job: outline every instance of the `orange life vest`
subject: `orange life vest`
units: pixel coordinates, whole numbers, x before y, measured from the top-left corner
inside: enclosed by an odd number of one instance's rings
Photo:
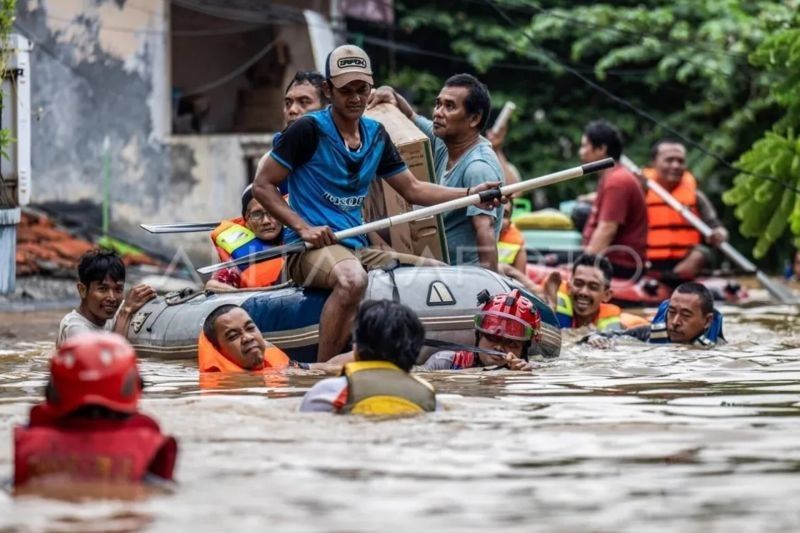
[[[242,217],[222,221],[212,232],[210,237],[222,261],[227,261],[245,256],[272,247],[271,245],[257,238],[252,231],[247,228]],[[241,267],[241,283],[243,288],[269,287],[280,279],[284,261],[282,257],[277,258]]]
[[[279,348],[268,342],[264,355],[264,364],[259,368],[246,370],[227,358],[221,353],[216,348],[202,331],[198,340],[198,363],[200,372],[237,372],[260,371],[273,369],[276,370],[288,367],[290,360],[288,356]]]
[[[683,216],[668,205],[653,190],[648,190],[646,198],[648,217],[647,260],[682,260],[694,246],[702,242],[702,236]],[[669,192],[681,203],[699,215],[697,207],[697,186],[695,178],[689,171],[685,171],[677,187]],[[644,168],[643,173],[648,180],[656,180],[657,171],[652,168]]]
[[[514,264],[517,255],[524,245],[525,241],[523,236],[519,229],[511,222],[508,227],[500,233],[498,244],[498,258],[499,262],[507,264]]]
[[[147,473],[153,473],[165,479],[172,479],[177,453],[176,440],[162,434],[157,423],[147,415],[137,414],[123,420],[88,419],[76,418],[60,420],[53,417],[40,405],[32,408],[29,426],[14,428],[14,484],[21,485],[36,478],[52,476],[66,477],[72,481],[101,481],[111,483],[134,483],[142,481]]]

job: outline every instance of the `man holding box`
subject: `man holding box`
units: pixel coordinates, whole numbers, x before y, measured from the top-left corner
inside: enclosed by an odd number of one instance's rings
[[[471,187],[473,192],[478,185],[487,182],[503,182],[503,170],[488,140],[481,136],[487,122],[491,105],[490,95],[485,85],[469,74],[456,74],[447,80],[436,99],[433,111],[433,121],[416,114],[406,100],[390,87],[385,86],[376,90],[370,100],[369,106],[373,107],[381,103],[390,103],[395,105],[431,139],[433,149],[437,180],[440,184],[452,187]],[[476,205],[444,214],[444,221],[451,264],[476,264],[497,272],[498,265],[497,243],[502,223],[502,207],[487,210]]]
[[[318,361],[325,361],[342,351],[351,332],[352,322],[367,285],[366,268],[384,265],[396,259],[405,264],[424,264],[431,261],[417,257],[368,248],[366,238],[362,236],[336,242],[334,232],[362,225],[361,209],[371,180],[382,178],[409,203],[417,205],[434,205],[500,186],[500,181],[462,188],[445,187],[417,180],[407,168],[381,123],[363,116],[373,84],[370,59],[361,48],[345,44],[333,50],[327,58],[325,92],[332,106],[300,118],[285,131],[255,178],[253,191],[256,199],[285,226],[284,243],[306,241],[315,249],[287,257],[286,267],[290,277],[302,285],[332,289],[321,314]],[[289,205],[285,203],[275,187],[285,180],[289,183]],[[496,201],[484,207],[492,209]]]

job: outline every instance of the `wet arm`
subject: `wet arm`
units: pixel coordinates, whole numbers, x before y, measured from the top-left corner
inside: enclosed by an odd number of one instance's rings
[[[480,214],[471,217],[476,237],[476,244],[478,251],[479,264],[485,268],[496,272],[498,268],[498,263],[497,242],[495,236],[494,224],[495,222],[493,217],[489,215]]]

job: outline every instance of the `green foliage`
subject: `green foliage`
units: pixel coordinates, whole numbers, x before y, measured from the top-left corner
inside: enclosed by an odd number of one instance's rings
[[[765,70],[770,81],[770,97],[783,108],[784,112],[769,131],[738,159],[738,167],[748,173],[741,173],[734,179],[734,187],[723,195],[723,201],[730,205],[736,205],[735,216],[742,221],[740,229],[743,235],[758,237],[753,253],[756,258],[762,258],[774,243],[779,240],[788,227],[795,236],[795,243],[800,239],[800,195],[773,181],[765,181],[757,176],[766,174],[795,188],[800,188],[800,140],[794,133],[800,130],[800,26],[800,16],[796,15],[784,20],[770,18],[770,25],[778,26],[763,41],[750,56],[752,64]]]

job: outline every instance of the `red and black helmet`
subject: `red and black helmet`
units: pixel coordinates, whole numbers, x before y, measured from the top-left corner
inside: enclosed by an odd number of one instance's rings
[[[475,327],[476,331],[487,334],[515,340],[540,343],[541,339],[541,319],[540,314],[533,302],[522,294],[517,288],[509,292],[497,294],[483,304],[482,308],[475,317]]]
[[[64,416],[86,405],[97,405],[122,413],[135,413],[142,390],[142,382],[137,368],[135,351],[124,338],[116,334],[104,332],[91,332],[81,334],[67,340],[58,349],[50,361],[50,370],[51,376],[47,392],[47,406],[55,416]]]

